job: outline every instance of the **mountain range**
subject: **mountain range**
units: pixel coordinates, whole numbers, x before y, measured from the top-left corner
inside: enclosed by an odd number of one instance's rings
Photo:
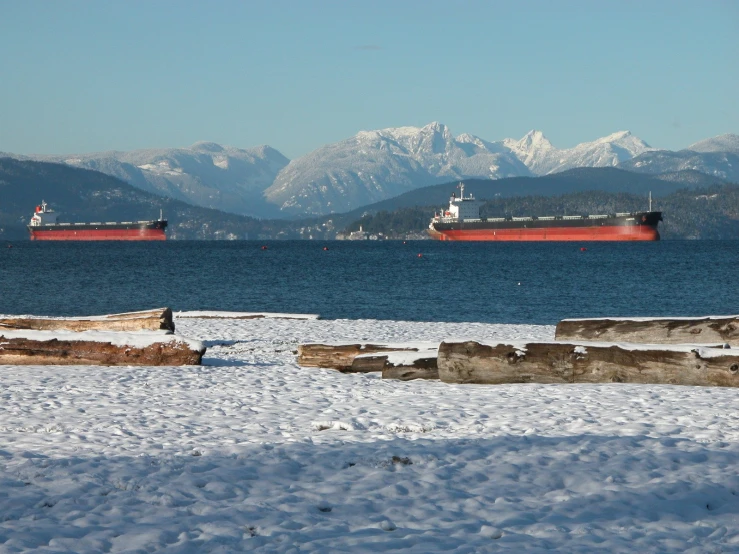
[[[24,156],[0,154],[11,157],[55,162],[99,171],[119,178],[140,189],[200,206],[248,216],[292,218],[345,212],[427,186],[458,180],[543,176],[581,167],[612,167],[654,175],[690,171],[716,177],[722,181],[739,182],[739,135],[728,134],[701,141],[679,151],[657,150],[626,130],[567,149],[558,149],[539,131],[531,131],[519,140],[507,139],[491,142],[470,134],[453,135],[447,126],[436,122],[421,127],[402,127],[360,132],[350,138],[324,146],[292,161],[270,146],[241,149],[205,142],[196,143],[190,147],[92,153],[61,156]]]

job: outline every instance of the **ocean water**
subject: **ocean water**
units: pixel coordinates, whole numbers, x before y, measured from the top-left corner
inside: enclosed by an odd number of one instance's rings
[[[739,295],[734,279],[739,268],[739,241],[668,241],[641,243],[447,243],[431,241],[385,242],[312,241],[230,242],[188,241],[151,242],[49,243],[24,241],[0,248],[0,314],[91,315],[169,306],[175,311],[212,310],[315,313],[326,319],[372,319],[389,320],[552,324],[569,317],[642,316],[686,316],[739,313]]]

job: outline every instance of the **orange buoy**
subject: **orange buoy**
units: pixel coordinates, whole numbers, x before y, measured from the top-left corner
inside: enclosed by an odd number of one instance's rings
[[[587,251],[587,248],[586,247],[582,247],[581,246],[580,251],[585,252],[583,251]]]
[[[267,246],[265,245],[264,245],[260,248],[263,250],[267,250]]]
[[[417,256],[419,258],[421,258],[423,256],[420,252]]]
[[[329,250],[328,249],[328,247],[324,246],[323,249],[325,251]]]

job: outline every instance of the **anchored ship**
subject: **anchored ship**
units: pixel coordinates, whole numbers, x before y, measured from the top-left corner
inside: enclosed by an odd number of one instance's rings
[[[120,222],[66,223],[58,221],[60,215],[49,207],[44,201],[37,207],[28,227],[31,240],[95,241],[104,240],[139,241],[166,240],[165,230],[167,226],[167,220],[163,218],[161,210],[159,220]]]
[[[439,240],[456,241],[658,241],[660,237],[657,227],[662,218],[662,214],[651,210],[652,200],[649,194],[649,211],[598,215],[569,215],[538,217],[481,218],[478,211],[485,202],[475,199],[472,195],[464,197],[464,184],[460,183],[460,196],[456,197],[455,192],[451,196],[448,209],[434,215],[429,225],[428,232],[431,237]]]

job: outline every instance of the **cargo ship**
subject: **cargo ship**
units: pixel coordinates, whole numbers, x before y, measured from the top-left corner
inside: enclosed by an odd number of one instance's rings
[[[99,241],[103,240],[118,241],[143,241],[166,240],[165,230],[167,226],[167,220],[163,218],[161,210],[159,220],[118,222],[69,223],[59,222],[59,214],[48,207],[44,201],[37,207],[28,227],[31,240],[89,241]]]
[[[661,212],[651,211],[651,193],[649,194],[649,211],[595,215],[566,215],[539,217],[516,217],[480,218],[479,209],[485,203],[471,196],[464,197],[464,184],[460,183],[460,197],[453,192],[447,209],[440,213],[436,213],[429,224],[428,233],[432,238],[447,241],[658,241],[660,237],[657,227],[662,218]]]

